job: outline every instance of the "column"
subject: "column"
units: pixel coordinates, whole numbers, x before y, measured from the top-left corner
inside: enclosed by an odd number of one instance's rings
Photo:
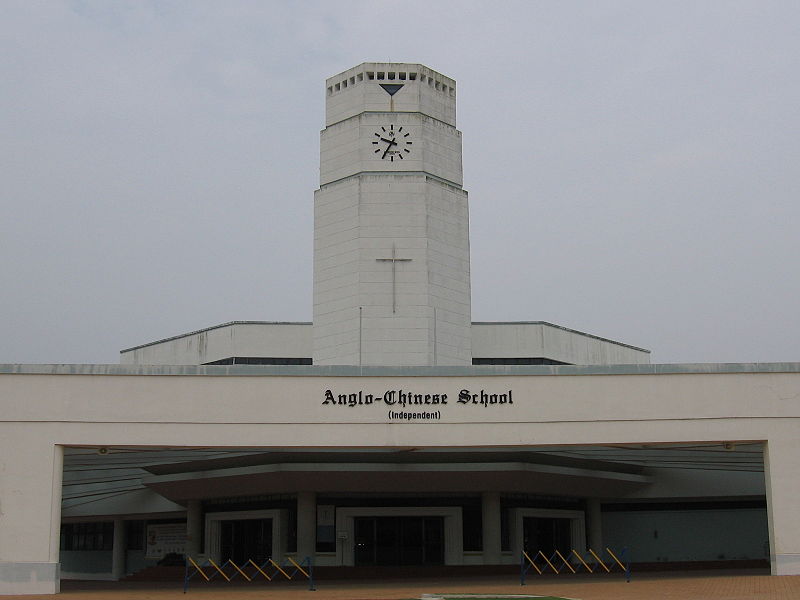
[[[316,492],[298,492],[297,499],[297,560],[299,562],[310,556],[313,562],[316,548]]]
[[[59,592],[59,548],[60,536],[63,459],[63,448],[52,443],[47,435],[50,431],[36,425],[0,422],[0,471],[0,498],[2,515],[0,519],[0,595],[54,594]],[[14,405],[15,397],[12,391],[8,402]]]
[[[602,524],[601,503],[599,499],[591,498],[587,500],[588,539],[588,547],[599,553],[603,548],[602,533]]]
[[[60,445],[55,445],[53,451],[53,459],[51,493],[52,497],[51,506],[50,537],[50,547],[49,560],[54,563],[60,563],[60,546],[61,514],[63,475],[64,447]],[[60,581],[59,579],[55,592],[56,593],[60,592]]]
[[[771,570],[772,575],[800,575],[800,515],[797,510],[797,499],[800,495],[800,440],[797,436],[796,422],[788,419],[787,423],[771,425],[776,437],[769,440],[765,447],[764,455]]]
[[[484,492],[482,495],[482,524],[483,554],[484,564],[492,564],[496,565],[501,563],[501,515],[500,494],[496,492]]]
[[[119,580],[125,575],[126,569],[126,548],[127,544],[125,523],[122,518],[114,518],[112,554],[112,576],[115,580]]]
[[[202,530],[202,513],[200,500],[189,500],[187,504],[187,535],[186,554],[196,560],[201,551],[200,545]]]

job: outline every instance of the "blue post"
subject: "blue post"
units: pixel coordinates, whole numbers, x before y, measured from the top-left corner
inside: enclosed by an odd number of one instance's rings
[[[188,589],[189,579],[189,563],[188,559],[186,555],[184,555],[185,570],[184,575],[184,580],[183,593],[186,594]]]
[[[309,576],[309,591],[316,591],[314,579],[313,568],[312,557],[307,557],[308,562]]]
[[[626,568],[625,566],[626,583],[630,583],[631,576],[630,557],[627,557],[628,552],[628,548],[624,546],[622,553],[626,558],[625,562]]]
[[[520,557],[520,584],[521,586],[525,586],[525,560],[524,553],[521,552]]]

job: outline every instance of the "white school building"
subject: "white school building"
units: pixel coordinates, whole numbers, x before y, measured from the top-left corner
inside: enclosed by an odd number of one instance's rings
[[[654,365],[645,349],[543,322],[475,322],[471,321],[468,201],[462,185],[461,133],[456,127],[456,82],[420,64],[364,63],[326,80],[326,124],[321,134],[320,186],[314,196],[314,310],[312,323],[235,321],[123,350],[119,365],[0,365],[0,594],[57,593],[62,578],[115,579],[184,557],[237,562],[310,558],[316,567],[391,568],[519,564],[521,551],[624,548],[632,563],[770,565],[773,575],[800,574],[800,363]]]

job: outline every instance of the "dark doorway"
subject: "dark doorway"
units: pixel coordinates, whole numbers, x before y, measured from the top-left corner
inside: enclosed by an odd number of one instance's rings
[[[224,562],[231,558],[239,566],[251,559],[259,565],[263,564],[272,554],[272,519],[248,519],[244,520],[221,520],[220,557]]]
[[[360,517],[354,519],[355,541],[355,565],[360,566],[425,565],[444,565],[444,517],[407,517]]]
[[[524,549],[530,556],[541,551],[549,557],[558,549],[564,557],[571,552],[571,520],[566,518],[523,517],[523,541]]]

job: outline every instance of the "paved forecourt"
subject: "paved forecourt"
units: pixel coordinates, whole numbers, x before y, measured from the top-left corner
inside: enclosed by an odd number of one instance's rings
[[[180,582],[126,583],[102,582],[64,582],[61,595],[69,600],[161,600],[197,597],[206,600],[216,599],[255,600],[392,600],[415,599],[430,593],[457,594],[540,595],[586,600],[794,600],[800,597],[800,576],[772,577],[766,574],[742,574],[726,575],[702,573],[693,575],[679,574],[636,575],[629,584],[623,578],[591,579],[587,577],[555,577],[533,580],[523,588],[511,577],[422,579],[415,581],[320,582],[318,591],[309,591],[303,583],[252,586],[196,585],[184,597]],[[20,600],[51,599],[51,595],[0,596],[4,600]]]

